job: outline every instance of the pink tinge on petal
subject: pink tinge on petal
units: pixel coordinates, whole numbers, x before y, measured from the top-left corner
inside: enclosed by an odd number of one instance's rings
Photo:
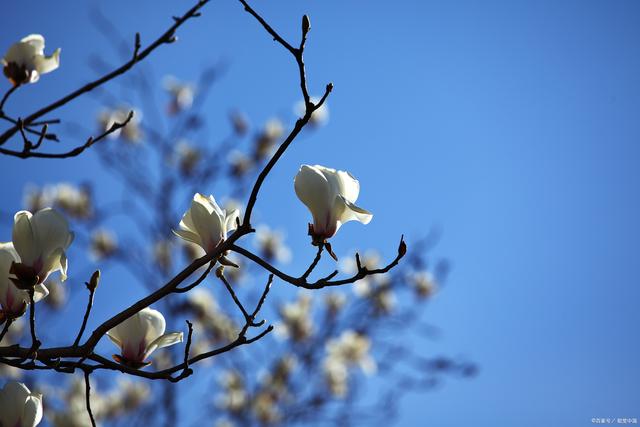
[[[132,345],[127,344],[123,349],[122,357],[128,361],[137,362],[143,362],[145,350],[146,348],[144,340],[142,340],[137,343],[133,343]]]

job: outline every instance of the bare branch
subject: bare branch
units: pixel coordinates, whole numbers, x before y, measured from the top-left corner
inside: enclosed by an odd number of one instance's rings
[[[29,125],[37,119],[61,107],[80,96],[94,89],[123,74],[130,69],[137,63],[144,59],[161,45],[175,41],[175,31],[185,22],[192,18],[199,16],[199,10],[207,4],[210,0],[200,0],[181,17],[174,19],[174,23],[168,29],[146,48],[140,52],[139,37],[136,37],[136,44],[134,47],[134,54],[132,58],[118,68],[72,92],[69,94],[29,115],[23,120],[25,125]],[[18,127],[14,126],[3,133],[0,137],[0,145],[4,144],[5,142],[19,131]],[[12,155],[11,154],[0,151],[0,153]],[[44,156],[51,158],[57,158],[59,157]]]
[[[95,419],[91,408],[90,397],[90,389],[91,391],[90,382],[90,370],[86,369],[84,370],[85,392],[85,399],[87,412],[90,418],[91,423],[92,427],[96,427]]]
[[[386,273],[396,266],[406,253],[406,244],[401,237],[397,255],[388,265],[382,268],[369,270],[365,267],[360,266],[356,274],[348,278],[339,280],[330,280],[338,274],[337,270],[330,274],[330,275],[315,282],[308,282],[304,276],[294,277],[281,271],[260,257],[249,251],[241,247],[234,244],[230,249],[244,256],[267,270],[282,280],[295,286],[310,289],[317,289],[354,283],[359,280],[371,275],[382,274]]]

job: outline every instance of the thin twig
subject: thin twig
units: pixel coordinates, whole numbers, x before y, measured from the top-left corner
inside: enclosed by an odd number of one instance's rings
[[[322,243],[318,245],[318,250],[316,255],[313,261],[308,268],[303,274],[300,279],[306,280],[315,268],[320,260],[324,246]]]
[[[177,288],[172,292],[177,293],[183,293],[188,291],[199,285],[208,275],[214,266],[216,262],[212,261],[209,265],[208,267],[199,278],[192,283],[186,286]]]
[[[388,265],[383,268],[373,269],[370,270],[365,267],[359,268],[356,274],[348,278],[334,281],[330,280],[338,274],[337,270],[326,277],[313,282],[309,282],[303,277],[293,277],[281,271],[254,253],[234,244],[230,249],[246,257],[267,270],[284,281],[298,287],[309,289],[317,289],[354,283],[359,280],[370,275],[382,274],[386,273],[396,266],[406,253],[406,244],[401,237],[397,255]]]
[[[3,148],[0,147],[0,154],[23,158],[35,157],[39,158],[60,159],[74,157],[80,154],[91,146],[105,138],[111,134],[125,127],[133,118],[134,112],[130,111],[126,119],[122,122],[116,122],[108,129],[96,137],[90,137],[84,144],[73,149],[67,152],[59,153],[44,153],[31,151],[41,143],[41,141],[36,145],[32,145],[25,136],[21,126],[20,128],[25,142],[25,148],[21,151],[16,151]]]
[[[41,344],[36,335],[35,318],[35,308],[34,293],[34,289],[30,289],[28,292],[30,301],[30,312],[29,316],[30,328],[31,340],[32,338],[31,354],[35,359],[36,353]]]
[[[73,348],[78,346],[83,334],[87,324],[88,320],[92,307],[94,299],[95,289],[97,288],[89,287],[89,295],[86,308],[81,326],[77,336],[73,344]]]
[[[20,86],[18,85],[14,85],[5,93],[0,102],[0,114],[2,114],[4,109],[4,106],[6,102],[13,92],[17,90]]]
[[[87,412],[90,418],[92,427],[96,427],[96,422],[91,408],[90,397],[90,392],[91,388],[90,383],[90,370],[84,370],[85,390],[85,399]]]

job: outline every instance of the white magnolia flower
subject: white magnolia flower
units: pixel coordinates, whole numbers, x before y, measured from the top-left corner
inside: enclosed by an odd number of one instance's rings
[[[376,370],[376,363],[369,353],[371,346],[371,342],[368,337],[352,330],[346,330],[337,338],[332,339],[327,342],[326,349],[328,358],[341,362],[348,366],[353,365],[357,365],[367,374],[373,374]]]
[[[298,300],[284,304],[279,309],[279,311],[282,321],[276,324],[275,329],[276,335],[283,338],[288,338],[297,342],[302,341],[308,338],[312,335],[314,330],[311,315],[311,310],[312,298],[307,294],[300,294]]]
[[[195,88],[193,84],[181,82],[172,76],[165,76],[163,84],[165,89],[171,97],[171,100],[169,106],[169,113],[174,114],[178,113],[191,107],[193,103],[195,95]]]
[[[183,341],[183,332],[165,333],[166,322],[162,314],[158,311],[147,307],[129,318],[117,326],[108,331],[107,334],[111,341],[121,349],[121,355],[113,355],[116,361],[136,367],[141,367],[149,364],[151,362],[146,362],[147,357],[157,349],[176,344]]]
[[[315,243],[323,242],[334,235],[344,222],[355,220],[367,225],[371,220],[373,215],[368,211],[359,207],[354,204],[359,194],[359,183],[352,175],[345,171],[340,171],[318,165],[313,166],[307,165],[302,165],[294,180],[294,188],[299,199],[307,206],[313,217],[313,224],[309,228]]]
[[[52,272],[60,271],[62,281],[66,280],[67,274],[67,259],[65,251],[73,241],[74,235],[69,229],[68,221],[56,211],[50,208],[45,208],[33,214],[28,211],[20,211],[15,214],[12,239],[14,247],[23,265],[32,268],[34,274],[38,276],[38,283],[43,283]]]
[[[437,288],[437,283],[435,278],[432,273],[427,271],[423,271],[415,274],[412,278],[412,283],[417,295],[421,298],[427,298],[431,296],[436,292]]]
[[[42,399],[42,395],[38,393],[33,393],[22,383],[12,381],[6,383],[0,391],[0,426],[7,427],[34,427],[39,424],[43,416]]]
[[[325,102],[318,109],[313,112],[308,122],[313,126],[320,126],[326,124],[329,118],[329,110]],[[295,104],[294,109],[295,114],[301,117],[305,115],[306,109],[305,103],[302,99]],[[311,97],[310,100],[313,104],[317,105],[321,99],[316,97]]]
[[[19,263],[20,259],[14,248],[12,242],[0,243],[0,322],[7,318],[16,318],[21,316],[25,311],[30,301],[27,291],[19,289],[16,287],[9,277],[12,263]],[[43,284],[39,283],[34,287],[34,301],[36,302],[48,295],[48,290]]]
[[[104,132],[108,131],[115,123],[124,123],[132,110],[134,114],[130,121],[124,127],[113,132],[108,135],[108,138],[114,139],[121,137],[126,141],[130,143],[135,144],[141,141],[143,134],[140,123],[142,118],[142,113],[138,110],[121,107],[116,109],[110,110],[105,109],[98,114],[98,122],[100,129]]]
[[[292,254],[289,248],[283,243],[284,237],[282,232],[270,229],[267,225],[263,225],[256,227],[256,236],[255,245],[259,248],[260,252],[269,262],[274,260],[282,263],[286,263],[290,262]]]
[[[49,73],[59,67],[61,48],[56,49],[51,56],[44,56],[45,41],[42,35],[36,34],[32,34],[27,36],[20,41],[12,45],[2,59],[5,76],[11,81],[14,86],[27,83],[32,83],[37,82],[41,74]]]
[[[271,155],[274,150],[276,144],[282,136],[284,132],[284,126],[278,118],[272,118],[266,122],[261,132],[256,136],[255,145],[254,160],[261,161]]]
[[[184,214],[180,223],[180,230],[173,230],[176,235],[185,240],[196,244],[208,252],[216,248],[227,236],[227,232],[236,228],[236,220],[239,216],[239,212],[237,209],[227,213],[226,209],[221,209],[216,202],[213,196],[206,197],[199,193],[195,193],[190,209]]]

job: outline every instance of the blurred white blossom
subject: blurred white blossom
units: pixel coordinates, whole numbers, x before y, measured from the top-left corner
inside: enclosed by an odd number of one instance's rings
[[[103,109],[98,115],[98,123],[102,132],[107,132],[115,123],[124,123],[127,119],[131,111],[133,111],[133,116],[129,122],[124,127],[109,134],[108,137],[114,139],[120,137],[125,141],[134,144],[138,143],[142,140],[143,134],[140,124],[141,123],[142,115],[140,111],[134,109],[134,110],[124,107],[113,109]]]
[[[313,112],[309,120],[309,124],[316,127],[321,126],[327,123],[329,118],[329,110],[325,102],[324,104]],[[294,108],[294,112],[297,116],[302,117],[306,113],[306,108],[304,100],[300,100],[295,104]],[[315,105],[319,104],[320,98],[315,97],[311,97],[310,101]]]
[[[165,89],[171,97],[168,110],[170,114],[176,114],[189,108],[192,106],[195,95],[195,86],[190,83],[181,82],[173,76],[166,76],[163,81],[163,85]]]
[[[305,340],[311,336],[314,330],[311,315],[311,308],[312,298],[307,294],[301,293],[297,301],[284,304],[280,307],[279,312],[281,317],[281,321],[275,325],[275,332],[279,337],[288,338],[296,342]]]
[[[291,259],[291,251],[284,243],[284,236],[282,232],[270,229],[267,225],[261,225],[256,227],[256,238],[255,243],[261,254],[267,261],[275,261],[283,263],[288,263]]]

